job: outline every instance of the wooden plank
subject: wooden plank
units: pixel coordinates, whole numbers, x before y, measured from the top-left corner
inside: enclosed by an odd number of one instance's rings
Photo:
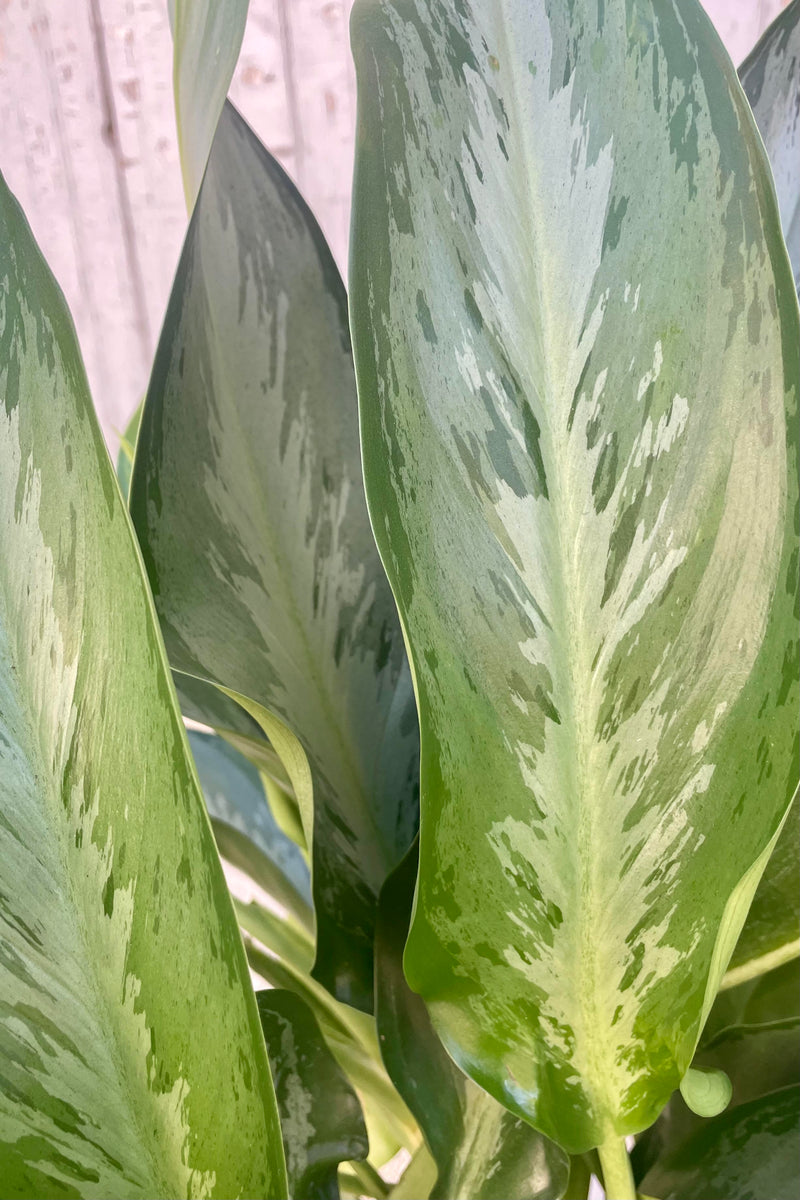
[[[124,421],[128,406],[127,397],[142,387],[147,369],[147,334],[140,305],[131,284],[131,262],[136,250],[125,224],[113,138],[96,57],[90,6],[84,3],[64,5],[56,0],[10,0],[3,9],[0,48],[0,123],[4,132],[2,165],[7,181],[23,206],[36,237],[66,296],[76,325],[97,410],[109,440]]]
[[[187,224],[177,145],[172,88],[172,42],[164,0],[87,0],[96,6],[101,27],[109,84],[109,102],[113,110],[120,166],[130,207],[132,227],[143,286],[148,336],[148,375],[157,337],[162,323]],[[129,408],[135,406],[144,388],[130,398]]]
[[[702,0],[707,13],[713,22],[734,64],[738,67],[757,41],[761,34],[789,0]]]
[[[298,183],[302,183],[302,145],[298,156],[296,112],[292,100],[294,85],[291,62],[287,57],[285,26],[280,0],[251,0],[248,19],[239,60],[229,90],[230,98],[267,147]]]
[[[353,0],[281,0],[286,22],[287,50],[296,84],[296,105],[302,167],[298,169],[299,180],[305,196],[317,216],[341,268],[346,267],[353,160],[355,119],[355,80],[349,41],[349,18]]]

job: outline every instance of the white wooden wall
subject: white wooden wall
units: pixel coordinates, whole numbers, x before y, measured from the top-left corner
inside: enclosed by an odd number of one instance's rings
[[[36,237],[66,295],[77,328],[98,413],[111,449],[143,392],[186,225],[172,105],[171,46],[165,0],[0,0],[0,169],[23,206]],[[345,269],[355,113],[355,80],[349,53],[348,20],[353,0],[251,0],[248,25],[230,96],[272,152],[290,172],[317,215],[341,268]],[[735,62],[739,62],[786,0],[706,0],[706,6]]]

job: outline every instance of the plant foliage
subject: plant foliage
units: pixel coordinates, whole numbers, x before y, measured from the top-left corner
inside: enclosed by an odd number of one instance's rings
[[[343,1192],[385,1200],[584,1200],[596,1175],[610,1200],[787,1200],[799,1191],[800,930],[798,805],[798,396],[800,392],[800,0],[792,0],[736,73],[696,0],[356,0],[352,28],[359,101],[349,301],[319,226],[289,179],[226,98],[248,5],[172,0],[176,109],[189,224],[145,399],[125,431],[115,478],[96,422],[67,306],[0,176],[0,1194],[5,1197],[250,1197],[334,1200]]]

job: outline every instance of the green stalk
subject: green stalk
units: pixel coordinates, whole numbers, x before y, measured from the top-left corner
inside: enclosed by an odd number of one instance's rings
[[[630,1163],[624,1139],[613,1136],[597,1148],[602,1170],[604,1188],[607,1200],[637,1200],[637,1194]]]

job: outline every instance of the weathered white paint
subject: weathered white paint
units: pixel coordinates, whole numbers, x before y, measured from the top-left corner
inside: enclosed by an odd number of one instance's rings
[[[186,224],[172,103],[171,42],[164,0],[0,0],[0,167],[23,206],[34,233],[63,288],[76,324],[101,424],[111,448],[144,390]],[[355,115],[355,86],[347,30],[352,0],[251,0],[248,25],[230,96],[265,143],[292,174],[317,215],[342,270],[346,262]],[[704,0],[734,61],[742,58],[782,6],[782,0]]]

